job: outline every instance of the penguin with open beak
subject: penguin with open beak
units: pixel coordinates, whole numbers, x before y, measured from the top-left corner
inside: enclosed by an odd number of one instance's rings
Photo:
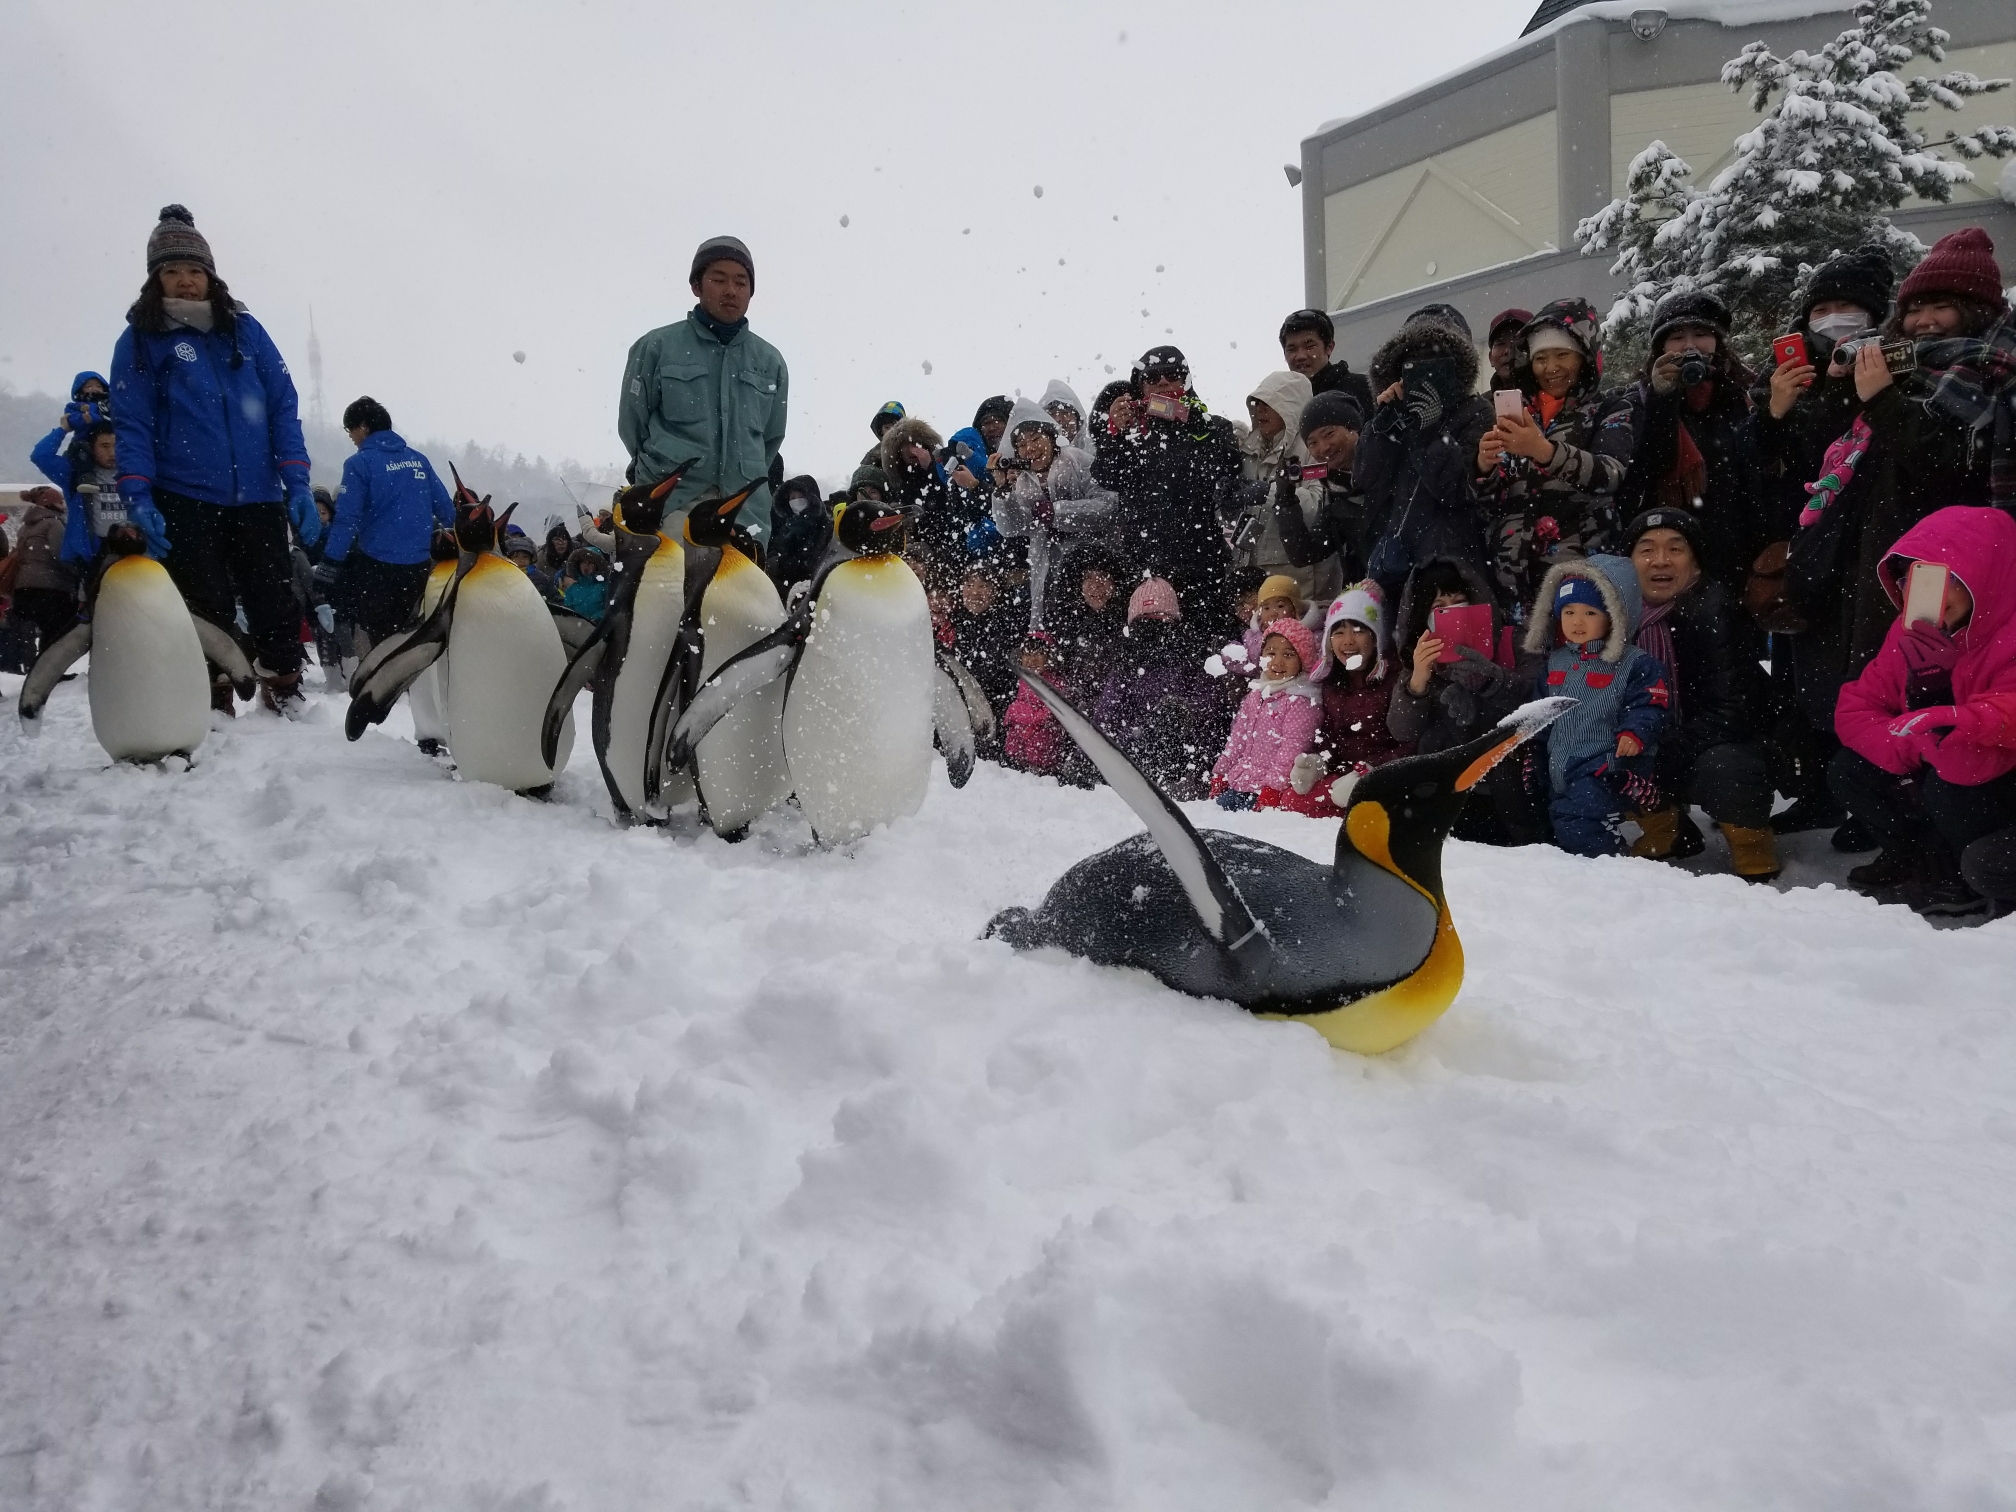
[[[1074,865],[1053,885],[1038,909],[1005,909],[985,932],[1023,951],[1052,945],[1100,964],[1141,968],[1186,995],[1227,999],[1259,1015],[1307,1022],[1337,1047],[1371,1055],[1391,1049],[1416,1036],[1446,1010],[1463,982],[1463,955],[1443,890],[1440,852],[1468,794],[1493,767],[1574,705],[1557,697],[1527,704],[1475,740],[1447,751],[1402,759],[1372,770],[1351,789],[1332,864],[1325,866],[1264,842],[1219,831],[1201,831],[1064,697],[1040,676],[1022,675],[1148,830]]]

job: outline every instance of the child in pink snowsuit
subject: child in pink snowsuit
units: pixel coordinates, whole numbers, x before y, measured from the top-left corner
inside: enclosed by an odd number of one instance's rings
[[[1306,672],[1315,660],[1314,634],[1294,617],[1282,617],[1269,624],[1261,649],[1261,674],[1243,700],[1224,751],[1213,769],[1211,795],[1224,809],[1279,807],[1283,794],[1290,791],[1290,775],[1296,757],[1311,749],[1321,723],[1322,698]]]
[[[1055,775],[1064,759],[1067,738],[1061,723],[1029,686],[1018,681],[1017,693],[1004,712],[1004,755],[1009,766],[1041,775]],[[1055,640],[1047,631],[1030,631],[1020,653],[1020,667],[1059,683],[1055,665]]]

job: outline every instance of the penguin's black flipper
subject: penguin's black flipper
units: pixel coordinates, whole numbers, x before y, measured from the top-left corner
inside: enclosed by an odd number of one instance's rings
[[[936,646],[937,673],[934,682],[934,742],[946,760],[948,777],[954,789],[964,787],[973,772],[975,745],[993,734],[994,714],[985,694],[963,663],[943,646]]]
[[[1204,929],[1228,951],[1241,957],[1252,971],[1263,974],[1274,947],[1271,939],[1182,811],[1049,682],[1040,676],[1021,669],[1017,676],[1039,696],[1113,789],[1128,803],[1169,865]]]
[[[355,742],[367,727],[382,722],[394,704],[416,678],[447,651],[453,613],[461,581],[479,558],[465,552],[456,572],[432,612],[410,631],[393,634],[369,650],[350,682],[351,702],[345,717],[345,738]]]
[[[680,628],[662,674],[647,733],[644,760],[643,788],[647,808],[656,811],[665,780],[676,767],[668,762],[667,753],[674,727],[685,709],[688,693],[697,683],[703,653],[697,621],[690,617]]]
[[[92,634],[92,623],[87,620],[79,623],[43,651],[27,675],[18,695],[18,714],[25,734],[31,737],[39,735],[41,710],[48,696],[71,666],[90,649]]]
[[[721,719],[743,699],[791,671],[802,651],[809,628],[809,615],[789,617],[779,628],[725,662],[696,692],[675,725],[665,758],[668,767],[675,770],[690,759],[695,748]]]
[[[591,681],[602,664],[610,644],[604,626],[597,626],[594,634],[580,647],[574,651],[550,698],[542,719],[541,734],[542,761],[550,768],[555,765],[561,731],[578,695]]]
[[[191,619],[206,660],[220,668],[231,678],[239,699],[251,699],[256,691],[256,676],[242,646],[231,632],[202,616],[191,613]]]

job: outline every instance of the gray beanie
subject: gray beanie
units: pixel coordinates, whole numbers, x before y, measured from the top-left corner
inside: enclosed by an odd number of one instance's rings
[[[755,277],[753,259],[745,244],[732,236],[717,236],[705,240],[695,253],[689,277],[689,285],[697,285],[708,266],[715,262],[725,260],[737,262],[748,271],[753,292]]]
[[[216,271],[211,250],[206,238],[196,230],[192,213],[178,203],[162,207],[157,225],[150,234],[147,245],[147,269],[150,274],[169,262],[195,262],[213,275]]]

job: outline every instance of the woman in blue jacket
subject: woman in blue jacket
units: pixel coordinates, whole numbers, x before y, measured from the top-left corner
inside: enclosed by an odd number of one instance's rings
[[[242,603],[267,707],[289,714],[301,704],[301,611],[292,589],[289,522],[305,547],[321,536],[291,376],[270,338],[217,276],[210,248],[186,208],[169,205],[148,240],[148,277],[116,344],[111,371],[120,491],[132,513],[143,503],[159,510],[170,546],[165,564],[193,612],[228,626]],[[213,672],[213,705],[235,713],[229,682]]]
[[[428,457],[408,446],[393,429],[390,414],[377,400],[365,395],[347,406],[342,423],[357,452],[346,460],[318,578],[330,585],[330,598],[357,626],[372,645],[405,626],[416,609],[431,568],[430,545],[435,531],[454,528],[454,509],[449,493]]]

